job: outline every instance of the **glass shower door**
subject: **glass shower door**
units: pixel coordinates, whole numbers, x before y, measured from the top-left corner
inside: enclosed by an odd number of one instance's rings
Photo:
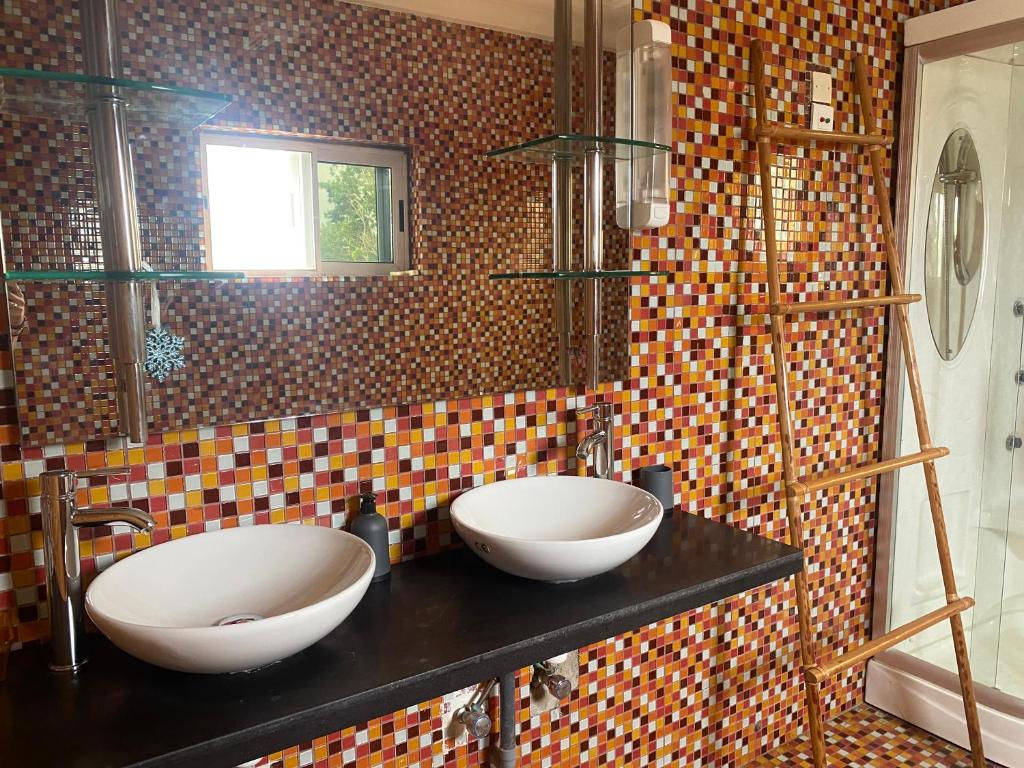
[[[1024,399],[1022,395],[1024,363],[1024,242],[1024,106],[1024,72],[1018,56],[1011,58],[1012,79],[1010,91],[1009,120],[1012,135],[1007,147],[1002,258],[1007,268],[1000,271],[1000,281],[1006,280],[1006,298],[998,322],[1002,328],[1011,368],[1002,371],[1003,391],[992,393],[1007,399],[1013,406],[1014,425],[1008,425],[1003,456],[1010,457],[1009,500],[1004,527],[1006,540],[1001,572],[983,576],[987,583],[991,577],[991,590],[999,593],[999,627],[994,640],[989,640],[987,644],[995,643],[995,687],[1013,696],[1024,697],[1024,446]],[[979,562],[979,580],[984,566]]]
[[[1018,389],[1013,376],[1020,361],[1021,321],[1012,315],[1020,266],[1007,249],[1005,202],[1011,168],[1006,157],[1009,135],[1016,130],[1006,106],[1012,75],[1006,63],[972,55],[925,63],[921,76],[918,109],[930,119],[921,121],[916,138],[912,220],[907,256],[908,291],[925,295],[925,301],[910,308],[923,389],[934,445],[950,447],[951,455],[936,463],[958,591],[976,597],[977,607],[963,617],[977,681],[991,687],[997,680],[1013,454],[1005,445],[1016,419]],[[888,627],[896,628],[946,603],[923,472],[906,469],[897,476],[888,612]],[[951,671],[956,669],[949,625],[944,621],[898,646],[902,651]],[[898,456],[919,450],[913,414],[905,384]]]
[[[985,466],[981,481],[981,509],[978,534],[978,553],[973,592],[963,591],[974,596],[976,603],[972,618],[971,657],[975,678],[980,683],[1018,695],[1024,694],[1024,669],[1008,664],[1014,657],[1007,635],[1013,619],[1007,603],[1016,592],[1018,602],[1024,595],[1024,583],[1014,586],[1010,576],[1024,573],[1020,567],[1019,536],[1014,538],[1015,512],[1021,492],[1017,487],[1024,478],[1024,468],[1020,465],[1024,452],[1019,445],[1022,422],[1019,377],[1023,366],[1024,320],[1015,313],[1016,300],[1011,297],[1013,278],[1009,275],[1001,275],[1006,289],[998,291],[989,390],[989,402],[985,446]],[[1024,653],[1017,654],[1024,662]]]

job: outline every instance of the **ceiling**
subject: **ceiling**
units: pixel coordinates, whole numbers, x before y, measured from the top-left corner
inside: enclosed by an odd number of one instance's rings
[[[545,39],[553,39],[554,0],[349,0],[361,5],[383,8],[480,27]],[[603,0],[604,12],[604,47],[612,50],[617,32],[629,22],[632,0]],[[574,41],[582,43],[583,21],[583,0],[572,0]]]

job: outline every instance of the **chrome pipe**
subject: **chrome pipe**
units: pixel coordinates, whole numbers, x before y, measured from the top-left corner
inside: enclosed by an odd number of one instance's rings
[[[559,134],[572,134],[572,13],[571,0],[555,0],[554,19],[554,133]],[[557,157],[552,162],[552,205],[553,269],[562,272],[571,269],[572,237],[572,193],[571,160]],[[554,282],[555,325],[559,354],[559,385],[566,386],[571,384],[572,281],[564,280]]]
[[[81,0],[80,9],[83,45],[84,68],[87,74],[113,78],[120,78],[122,70],[117,0]]]
[[[134,181],[127,126],[127,104],[116,86],[92,85],[87,113],[100,216],[100,231],[105,267],[112,270],[134,271],[142,268],[142,255]],[[134,442],[144,442],[147,436],[147,421],[143,373],[145,357],[143,295],[139,283],[111,283],[107,288],[107,309],[111,351],[115,372],[120,429]],[[117,0],[82,0],[81,8],[84,60],[87,74],[118,78],[121,74],[120,41],[118,30]]]
[[[594,136],[602,136],[602,118],[603,102],[602,95],[603,51],[602,46],[603,0],[584,0],[584,133]],[[596,271],[603,268],[603,234],[602,230],[603,170],[600,148],[596,144],[586,152],[584,170],[584,269]],[[601,320],[601,282],[595,278],[586,282],[585,309],[585,321],[587,338],[586,385],[594,390],[598,386],[600,378]]]
[[[571,77],[572,35],[572,0],[555,0],[554,9],[554,48],[553,53],[554,75],[554,125],[556,133],[570,133],[572,129]]]
[[[602,42],[603,8],[602,0],[585,0],[584,11],[584,134],[600,136],[602,128],[602,92],[603,54]]]

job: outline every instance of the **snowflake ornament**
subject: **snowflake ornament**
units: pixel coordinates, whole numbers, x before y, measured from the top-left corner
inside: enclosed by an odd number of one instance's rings
[[[161,326],[155,326],[148,331],[146,337],[146,357],[144,365],[145,369],[153,378],[162,383],[172,371],[182,369],[185,365],[185,360],[182,352],[184,343],[184,339],[171,333]]]

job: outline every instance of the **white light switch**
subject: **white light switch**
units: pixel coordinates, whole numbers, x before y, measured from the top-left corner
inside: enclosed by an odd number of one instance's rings
[[[834,111],[832,106],[818,103],[812,103],[811,108],[811,127],[813,130],[826,131],[832,131],[834,128]]]
[[[826,72],[813,71],[811,74],[811,99],[814,103],[832,105],[832,78],[830,74]]]

